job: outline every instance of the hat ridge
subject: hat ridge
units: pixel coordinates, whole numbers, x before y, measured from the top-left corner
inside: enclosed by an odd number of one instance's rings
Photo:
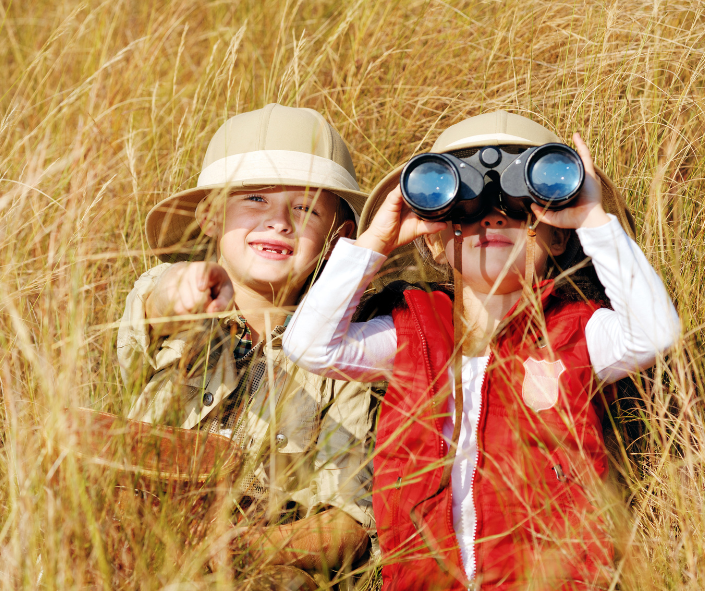
[[[313,138],[314,143],[311,147],[311,153],[315,153],[322,148],[326,158],[331,158],[331,148],[330,135],[328,131],[329,125],[325,124],[319,114],[313,110],[308,108],[301,109],[312,116],[315,122]]]
[[[263,108],[262,110],[260,126],[260,135],[258,143],[258,150],[264,150],[266,146],[270,120],[273,110],[278,106],[277,103],[270,103]]]
[[[331,125],[326,124],[322,126],[324,130],[324,134],[326,143],[326,154],[328,158],[334,158],[333,141],[331,129]],[[314,111],[315,115],[320,115]],[[311,108],[307,110],[312,111]]]
[[[508,117],[507,112],[502,110],[497,110],[497,126],[501,133],[507,133],[507,125]]]

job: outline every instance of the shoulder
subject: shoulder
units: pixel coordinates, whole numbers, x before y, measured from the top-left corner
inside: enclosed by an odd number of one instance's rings
[[[131,291],[130,296],[137,296],[143,298],[149,294],[164,273],[173,266],[171,263],[162,263],[144,272],[136,281]]]
[[[169,263],[164,263],[148,270],[139,277],[132,288],[125,301],[125,307],[120,326],[119,333],[124,332],[130,328],[140,334],[141,341],[146,337],[148,330],[145,323],[146,315],[145,303],[149,296],[152,292],[163,273],[167,271],[172,265]]]
[[[578,269],[574,272],[556,281],[553,294],[563,302],[584,303],[591,303],[598,307],[610,307],[609,300],[602,285],[592,264],[586,264]]]
[[[582,300],[578,301],[569,299],[555,298],[552,306],[545,311],[545,316],[550,332],[555,333],[556,331],[570,333],[584,333],[586,325],[597,310],[605,307],[604,303],[592,300]]]
[[[363,322],[382,315],[390,315],[396,310],[402,310],[407,308],[406,292],[412,291],[419,292],[417,297],[423,297],[426,293],[430,298],[433,293],[442,293],[451,300],[453,299],[453,286],[449,284],[439,284],[433,283],[425,284],[402,281],[395,281],[386,285],[380,290],[367,293],[363,296],[353,319],[354,322]]]
[[[157,280],[169,269],[175,264],[172,263],[162,263],[154,267],[153,267],[142,274],[138,280],[138,281],[147,280]]]

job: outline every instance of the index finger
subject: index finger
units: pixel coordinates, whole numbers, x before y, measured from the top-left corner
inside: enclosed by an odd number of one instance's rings
[[[213,287],[217,288],[215,293],[211,294],[215,297],[209,305],[206,311],[216,313],[226,310],[234,296],[234,290],[231,282],[228,280],[215,284]]]
[[[220,265],[211,262],[207,262],[204,269],[202,269],[199,278],[199,289],[205,291],[223,282],[224,278],[227,278],[225,271]]]
[[[587,174],[594,176],[595,172],[594,163],[587,145],[578,132],[574,132],[573,138],[576,148],[576,150],[580,156]]]

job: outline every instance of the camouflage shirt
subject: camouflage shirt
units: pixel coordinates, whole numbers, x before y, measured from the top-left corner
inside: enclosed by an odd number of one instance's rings
[[[320,377],[296,366],[281,351],[281,337],[286,327],[280,325],[241,358],[233,354],[248,328],[238,311],[221,314],[219,318],[193,322],[184,331],[155,340],[146,321],[145,301],[159,278],[171,265],[162,264],[142,274],[129,295],[119,329],[117,349],[123,381],[137,393],[128,418],[153,423],[165,423],[189,429],[199,428],[230,437],[246,451],[247,467],[237,486],[242,494],[256,498],[266,497],[282,507],[293,500],[306,514],[317,507],[329,505],[341,508],[373,533],[374,527],[371,499],[372,471],[368,445],[374,418],[374,392],[382,385],[338,381]]]

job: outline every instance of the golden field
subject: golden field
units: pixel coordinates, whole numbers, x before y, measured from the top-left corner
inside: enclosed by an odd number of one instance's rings
[[[154,1],[0,0],[0,317],[1,455],[0,466],[0,588],[5,589],[216,589],[247,588],[259,565],[238,561],[236,571],[211,560],[218,543],[215,532],[186,545],[177,507],[157,514],[148,524],[129,507],[120,530],[105,527],[108,501],[72,454],[59,454],[63,437],[62,408],[82,406],[123,414],[133,394],[122,386],[115,354],[117,326],[127,294],[138,276],[157,262],[146,246],[144,218],[152,205],[173,192],[194,186],[209,138],[228,117],[273,102],[317,109],[331,121],[351,147],[361,187],[369,191],[393,166],[430,147],[442,129],[466,117],[501,108],[533,118],[568,140],[575,130],[584,135],[597,163],[622,189],[638,224],[637,240],[666,283],[681,316],[683,339],[653,371],[637,376],[619,408],[615,408],[615,463],[621,472],[619,493],[603,502],[619,552],[609,589],[705,589],[705,364],[703,358],[705,310],[705,142],[705,4],[698,1],[560,1],[326,0]],[[128,574],[118,572],[113,558],[129,542],[136,557]],[[374,587],[374,575],[362,585]]]

